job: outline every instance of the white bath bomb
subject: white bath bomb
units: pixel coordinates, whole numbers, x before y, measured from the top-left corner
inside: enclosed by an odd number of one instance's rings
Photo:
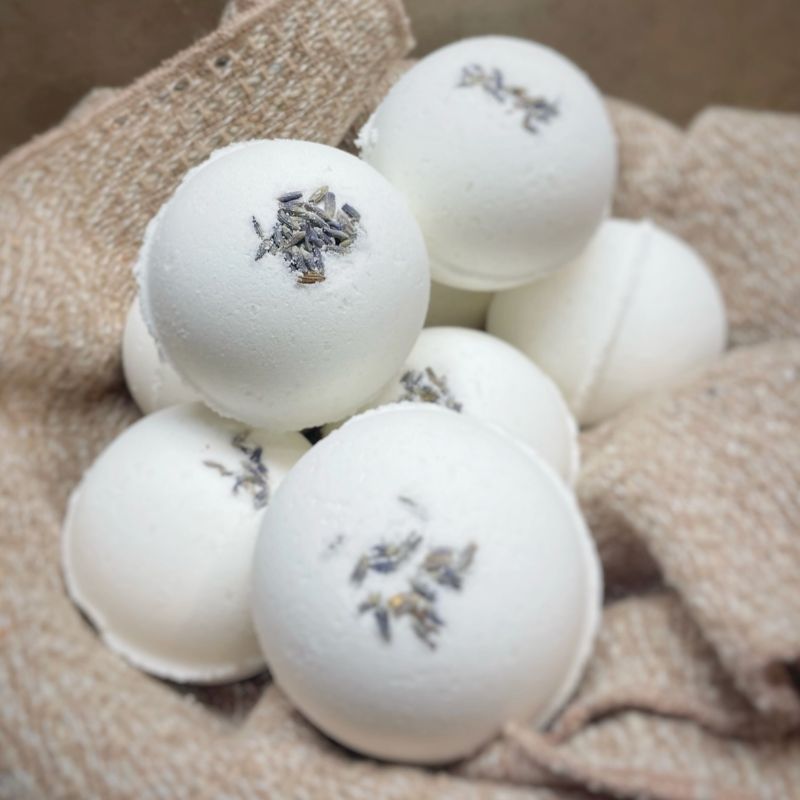
[[[466,291],[432,281],[431,286],[429,307],[425,321],[425,327],[444,326],[454,326],[468,328],[483,329],[486,317],[493,293],[487,292]]]
[[[599,619],[602,577],[594,545],[572,495],[552,469],[528,447],[476,419],[429,406],[393,405],[356,417],[314,447],[294,468],[276,494],[265,516],[254,559],[254,620],[263,651],[278,684],[303,713],[332,738],[368,756],[415,763],[440,763],[466,756],[495,735],[509,719],[545,724],[573,692],[589,655]]]
[[[136,270],[144,319],[165,358],[210,407],[223,414],[269,430],[298,430],[348,415],[379,391],[406,358],[422,326],[428,303],[430,277],[423,238],[405,202],[381,175],[360,160],[337,149],[303,141],[271,140],[233,145],[215,153],[187,176],[147,229]]]
[[[384,389],[370,407],[376,407],[399,402],[423,402],[432,403],[496,425],[533,448],[570,484],[576,479],[579,467],[579,452],[576,423],[557,387],[551,379],[518,349],[487,333],[455,327],[437,327],[423,330],[400,373]]]
[[[300,433],[270,435],[218,417],[199,403],[171,407],[143,418],[116,438],[95,461],[71,495],[62,538],[63,571],[69,595],[94,624],[105,643],[136,666],[158,676],[182,682],[211,683],[235,680],[265,668],[251,623],[251,569],[256,536],[272,493],[297,459],[311,447]]]
[[[549,278],[512,291],[498,293],[490,306],[486,329],[521,349],[555,380],[580,424],[589,425],[602,421],[655,390],[671,385],[722,355],[728,337],[724,303],[714,277],[699,255],[686,243],[648,221],[636,222],[615,219],[605,222],[586,250],[573,262]]]
[[[146,415],[170,406],[198,400],[197,392],[187,386],[173,369],[160,355],[156,344],[142,318],[138,296],[132,304],[127,314],[122,343],[122,365],[127,386],[140,410]]]
[[[579,253],[607,213],[615,184],[617,164],[615,136],[600,94],[585,74],[566,58],[542,45],[516,38],[493,36],[462,40],[426,56],[399,79],[362,130],[358,141],[362,158],[382,173],[406,197],[423,231],[430,255],[432,277],[439,282],[463,289],[490,291],[518,286],[550,272]]]

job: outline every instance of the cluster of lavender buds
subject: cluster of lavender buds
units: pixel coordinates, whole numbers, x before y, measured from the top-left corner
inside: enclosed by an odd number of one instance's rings
[[[416,370],[407,370],[399,380],[406,391],[398,400],[405,401],[434,403],[458,412],[462,411],[462,404],[455,399],[448,386],[446,376],[438,376],[431,367],[427,367],[424,372]]]
[[[460,590],[466,573],[472,563],[477,547],[476,543],[471,543],[459,552],[452,548],[440,547],[431,549],[424,559],[415,576],[408,580],[409,590],[396,593],[385,599],[379,592],[371,592],[358,607],[359,614],[371,612],[376,621],[379,634],[384,641],[390,642],[392,635],[392,619],[408,618],[415,633],[429,648],[436,649],[438,636],[445,624],[436,607],[437,595],[432,582],[451,589]],[[398,544],[393,545],[381,544],[374,546],[358,561],[350,579],[360,585],[370,569],[384,573],[393,572],[408,559],[422,541],[422,537],[414,533]]]
[[[369,570],[385,573],[393,572],[410,557],[422,540],[418,534],[412,533],[398,544],[379,544],[374,546],[364,555],[360,558],[351,576],[353,582],[360,584],[366,576]]]
[[[457,85],[461,87],[472,87],[481,86],[489,94],[501,103],[511,102],[513,107],[524,112],[523,127],[528,131],[535,134],[539,132],[539,126],[557,116],[559,112],[558,105],[541,97],[531,97],[524,88],[506,85],[503,74],[500,69],[485,70],[481,65],[473,64],[463,68],[460,81]]]
[[[261,241],[255,256],[257,262],[267,253],[282,255],[284,262],[296,276],[299,284],[313,284],[325,281],[325,264],[323,253],[348,253],[357,238],[360,213],[346,202],[337,210],[335,194],[325,186],[321,186],[305,202],[302,191],[292,191],[278,197],[277,221],[270,233],[266,234],[254,215],[252,219],[254,229]]]
[[[244,489],[252,496],[254,507],[258,509],[264,508],[268,504],[269,498],[268,469],[262,461],[263,450],[261,446],[255,446],[247,440],[248,432],[244,432],[234,436],[231,445],[247,457],[240,461],[241,470],[237,472],[230,471],[217,461],[203,461],[204,465],[218,471],[223,477],[234,476],[233,494],[238,494],[240,489]]]

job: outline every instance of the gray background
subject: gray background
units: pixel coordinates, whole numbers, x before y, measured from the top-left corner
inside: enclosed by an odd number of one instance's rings
[[[405,0],[418,41],[417,56],[460,37],[488,33],[505,33],[532,38],[557,48],[585,69],[604,92],[638,102],[683,125],[706,104],[722,104],[800,112],[800,0]],[[215,27],[224,0],[0,0],[0,154],[53,124],[92,87],[124,85]]]

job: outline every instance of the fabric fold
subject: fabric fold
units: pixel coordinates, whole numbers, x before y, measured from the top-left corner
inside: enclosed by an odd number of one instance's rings
[[[737,686],[760,713],[773,719],[778,728],[800,725],[800,697],[793,683],[791,666],[800,656],[800,634],[793,621],[800,612],[800,461],[800,341],[793,340],[732,351],[691,383],[631,410],[584,437],[584,464],[577,493],[589,519],[624,519],[626,531],[635,531],[635,547],[644,546],[715,650]]]

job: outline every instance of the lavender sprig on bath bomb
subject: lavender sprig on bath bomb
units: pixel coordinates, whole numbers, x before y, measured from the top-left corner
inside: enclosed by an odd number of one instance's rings
[[[457,289],[484,292],[512,289],[552,273],[584,249],[606,215],[613,195],[617,171],[617,142],[602,96],[583,71],[563,56],[540,44],[510,37],[488,36],[457,41],[421,59],[397,81],[360,133],[357,141],[363,158],[405,192],[425,237],[434,281]]]

